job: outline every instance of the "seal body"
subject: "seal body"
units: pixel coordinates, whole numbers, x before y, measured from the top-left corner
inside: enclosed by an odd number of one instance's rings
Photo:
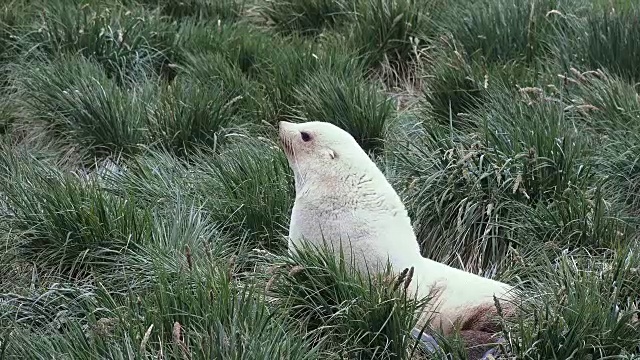
[[[420,297],[431,296],[428,321],[448,334],[457,323],[462,324],[481,323],[477,314],[486,312],[487,304],[493,304],[493,296],[502,297],[512,289],[509,285],[460,270],[426,258],[422,256],[405,206],[384,175],[349,133],[332,124],[324,122],[308,122],[298,124],[279,122],[279,135],[290,166],[295,176],[296,199],[292,210],[289,231],[289,248],[304,241],[320,245],[326,244],[335,250],[341,248],[347,258],[352,257],[360,271],[376,271],[390,263],[394,271],[399,272],[406,268],[415,267],[410,289]]]

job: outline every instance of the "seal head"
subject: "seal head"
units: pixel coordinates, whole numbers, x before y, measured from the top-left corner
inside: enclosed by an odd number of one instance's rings
[[[353,167],[354,161],[358,159],[369,158],[356,141],[349,133],[330,123],[317,121],[298,124],[282,121],[279,124],[279,136],[290,166],[295,176],[296,188],[303,185],[308,181],[316,181],[327,180],[329,176],[324,177],[337,166],[341,169],[346,164],[350,164],[349,167]],[[368,163],[359,163],[365,168]]]

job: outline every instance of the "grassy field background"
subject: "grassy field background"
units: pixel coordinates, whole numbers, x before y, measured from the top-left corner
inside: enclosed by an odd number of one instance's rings
[[[285,236],[294,195],[292,174],[275,138],[278,120],[334,122],[350,132],[373,157],[406,203],[425,257],[516,285],[526,293],[518,318],[504,321],[504,349],[514,359],[640,359],[640,329],[637,318],[640,290],[639,218],[640,206],[640,3],[631,0],[24,0],[4,0],[0,12],[0,359],[426,359],[408,334],[424,301],[405,296],[402,280],[383,274],[369,278],[350,272],[343,263],[313,248],[294,257],[287,256]],[[442,352],[430,355],[434,359],[461,359],[465,354],[456,336],[442,340]]]

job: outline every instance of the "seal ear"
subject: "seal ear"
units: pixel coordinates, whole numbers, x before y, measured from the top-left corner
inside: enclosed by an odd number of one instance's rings
[[[334,151],[332,149],[328,149],[327,152],[329,156],[331,159],[335,159],[336,155]]]

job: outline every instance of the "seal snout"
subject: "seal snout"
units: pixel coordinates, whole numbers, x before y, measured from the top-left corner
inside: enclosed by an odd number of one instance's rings
[[[286,121],[279,121],[278,124],[278,128],[280,132],[285,131],[293,125],[294,124]]]
[[[294,124],[284,121],[279,121],[278,124],[279,138],[284,150],[286,154],[292,154],[293,150],[289,139],[287,135],[289,131],[289,127]]]
[[[278,130],[279,136],[283,141],[286,137],[286,133],[289,131],[290,127],[292,124],[288,122],[284,121],[279,121],[278,124]]]

